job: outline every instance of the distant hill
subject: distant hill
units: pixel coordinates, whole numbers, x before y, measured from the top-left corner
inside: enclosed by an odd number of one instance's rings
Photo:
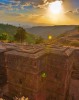
[[[67,31],[74,29],[76,26],[77,25],[61,25],[59,26],[40,26],[29,28],[25,28],[27,32],[40,36],[44,38],[47,38],[49,34],[50,35],[57,36],[61,34],[66,32]]]
[[[0,24],[0,34],[4,33],[8,33],[8,34],[12,35],[16,33],[17,27],[12,25],[4,24]]]
[[[14,34],[16,34],[17,30],[18,27],[12,25],[6,24],[0,24],[0,35],[4,34],[2,33],[7,33],[8,35],[7,41],[8,40],[10,42],[16,41],[14,39]],[[26,31],[26,40],[25,41],[30,44],[35,44],[37,41],[42,42],[38,40],[40,40],[40,37],[30,33]]]
[[[66,45],[77,46],[79,47],[79,29],[77,28],[74,29],[64,33],[57,37],[59,43]]]
[[[27,39],[25,40],[29,42],[27,43],[35,43],[36,38],[38,38],[40,36],[46,39],[48,39],[46,38],[50,35],[56,36],[58,40],[58,42],[65,44],[73,44],[77,42],[78,45],[79,39],[79,31],[76,29],[77,25],[61,25],[59,26],[40,26],[29,28],[25,28],[25,29],[28,34],[27,35]],[[4,24],[0,24],[0,34],[5,33],[7,33],[13,37],[13,36],[16,32],[17,31],[17,27],[12,25]]]
[[[61,34],[66,32],[67,31],[74,29],[76,26],[77,25],[62,25],[58,26],[40,26],[29,28],[25,28],[24,26],[24,28],[26,31],[27,32],[31,34],[37,35],[43,37],[43,38],[47,38],[49,34],[50,35],[57,36]],[[4,24],[0,24],[0,34],[5,32],[11,35],[14,35],[16,33],[17,27],[12,25]]]

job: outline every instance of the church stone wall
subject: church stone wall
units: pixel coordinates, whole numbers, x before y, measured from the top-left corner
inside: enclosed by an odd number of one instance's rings
[[[52,99],[60,100],[64,100],[67,95],[66,93],[68,92],[68,86],[70,81],[72,64],[71,56],[67,56],[67,55],[50,53],[46,55],[41,56],[37,58],[29,58],[29,56],[27,56],[27,53],[19,53],[15,51],[9,51],[11,52],[7,52],[6,55],[7,61],[6,61],[8,69],[8,80],[9,90],[11,95],[14,96],[17,94],[20,95],[24,95],[29,97],[29,99],[31,95],[32,97],[30,98],[37,100],[54,100]]]
[[[48,75],[46,84],[47,84],[46,88],[48,97],[48,100],[49,100],[50,97],[50,100],[55,100],[53,99],[58,100],[64,100],[67,92],[68,92],[67,86],[68,87],[70,81],[71,71],[70,71],[72,67],[72,61],[69,59],[71,58],[65,55],[50,54],[48,58],[48,62],[49,60],[47,68]]]
[[[7,78],[8,76],[8,81],[9,89],[10,93],[8,94],[12,94],[10,95],[15,96],[17,94],[18,96],[23,95],[28,96],[30,98],[29,96],[32,96],[34,92],[36,92],[38,89],[38,69],[36,64],[36,60],[32,58],[26,57],[28,56],[17,55],[18,53],[17,51],[16,54],[14,50],[13,52],[11,51],[12,54],[8,53],[10,52],[6,53],[7,63],[6,61],[8,69],[8,74]]]
[[[79,51],[76,51],[71,48],[61,48],[57,47],[59,48],[51,48],[50,52],[44,52],[46,51],[42,49],[38,50],[39,48],[37,50],[35,49],[33,50],[26,50],[26,51],[15,49],[9,49],[4,52],[1,52],[0,55],[0,65],[2,69],[1,68],[0,72],[3,78],[4,81],[6,82],[2,81],[4,83],[4,87],[7,83],[8,85],[8,91],[7,96],[11,96],[12,97],[17,96],[19,97],[25,95],[23,96],[29,97],[30,100],[68,100],[69,96],[70,89],[71,83],[71,79],[76,77],[74,76],[76,75],[78,76],[77,72],[78,72],[79,63],[78,61],[79,59],[78,54],[79,56]],[[74,73],[73,74],[74,70],[76,73]],[[34,50],[36,50],[35,53]],[[2,80],[1,78],[0,81]],[[75,70],[73,69],[77,69]]]

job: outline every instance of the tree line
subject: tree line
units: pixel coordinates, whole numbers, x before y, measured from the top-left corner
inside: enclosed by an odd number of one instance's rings
[[[0,41],[1,41],[5,42],[3,41],[8,42],[15,42],[24,43],[24,42],[37,44],[42,43],[44,39],[43,38],[39,36],[35,36],[26,32],[24,28],[20,27],[18,27],[16,33],[17,34],[11,35],[9,34],[5,32],[5,33],[0,34]],[[29,39],[28,40],[28,38],[29,38]]]

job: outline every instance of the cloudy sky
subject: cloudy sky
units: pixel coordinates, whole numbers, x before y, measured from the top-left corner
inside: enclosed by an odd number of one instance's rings
[[[64,25],[79,24],[79,0],[0,0],[0,23],[8,23],[16,25],[22,24],[20,25]],[[62,2],[61,5],[63,11],[61,14],[61,9],[58,13],[54,13],[57,12],[56,7],[53,6],[53,3],[57,1],[61,1]]]

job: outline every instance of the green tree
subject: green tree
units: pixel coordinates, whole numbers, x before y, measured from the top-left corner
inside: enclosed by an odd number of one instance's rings
[[[9,43],[16,41],[14,40],[14,36],[13,35],[9,35],[8,40]]]
[[[7,33],[3,33],[1,34],[0,35],[0,40],[7,40],[8,38],[8,34]]]
[[[79,47],[79,41],[72,41],[72,43],[71,41],[69,45],[77,47]]]
[[[26,37],[26,33],[25,29],[21,28],[23,27],[18,27],[16,34],[14,35],[14,39],[19,42],[21,42],[21,43],[25,41]]]
[[[79,26],[74,27],[79,31]]]
[[[44,39],[40,36],[41,37],[36,38],[35,42],[36,44],[43,43]]]

